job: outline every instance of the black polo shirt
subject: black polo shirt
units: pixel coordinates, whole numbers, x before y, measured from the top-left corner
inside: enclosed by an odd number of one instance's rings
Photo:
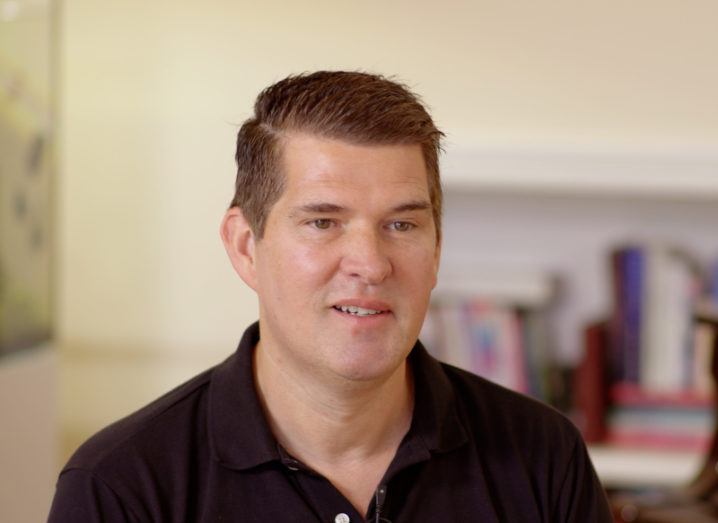
[[[137,412],[104,429],[81,446],[61,472],[49,522],[312,522],[341,523],[366,521],[415,522],[611,522],[608,506],[582,441],[574,426],[557,411],[475,376],[434,360],[418,341],[409,358],[415,382],[415,404],[411,428],[403,440],[376,493],[367,514],[360,514],[329,481],[293,459],[280,448],[271,432],[255,392],[251,355],[260,336],[257,323],[246,330],[237,351],[221,364],[201,374]]]

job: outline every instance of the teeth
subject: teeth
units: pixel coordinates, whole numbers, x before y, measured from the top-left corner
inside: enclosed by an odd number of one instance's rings
[[[370,309],[366,309],[361,307],[353,306],[339,306],[338,308],[343,312],[362,316],[366,316],[371,315],[380,314],[382,311]]]

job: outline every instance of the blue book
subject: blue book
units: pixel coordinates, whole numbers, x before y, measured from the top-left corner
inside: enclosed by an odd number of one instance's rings
[[[640,247],[628,246],[614,250],[611,256],[612,268],[614,302],[611,323],[611,375],[612,381],[634,383],[639,383],[640,369],[641,330],[642,301],[645,273],[645,253]]]
[[[640,362],[643,297],[645,278],[645,254],[642,248],[636,247],[629,247],[623,250],[623,292],[624,310],[622,340],[622,346],[624,381],[631,383],[638,383],[640,378]]]

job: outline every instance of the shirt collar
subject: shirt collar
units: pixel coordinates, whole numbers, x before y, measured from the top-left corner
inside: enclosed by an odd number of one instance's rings
[[[282,459],[275,439],[270,429],[256,392],[253,370],[253,353],[259,339],[259,323],[253,323],[245,332],[235,353],[213,371],[209,391],[209,408],[208,423],[210,442],[214,458],[227,467],[241,470],[252,468],[261,464]],[[428,459],[431,452],[446,452],[458,447],[467,440],[467,434],[457,412],[453,389],[439,362],[429,355],[421,343],[417,341],[408,359],[413,371],[415,396],[414,409],[411,427],[402,444],[418,451],[413,460]]]
[[[257,395],[253,370],[253,353],[259,339],[259,325],[257,321],[244,332],[236,352],[213,370],[209,391],[209,413],[208,418],[210,443],[214,457],[222,464],[231,468],[246,469],[271,461],[279,459],[276,441],[270,429]]]
[[[427,352],[418,339],[408,358],[413,374],[415,394],[414,410],[411,427],[406,439],[420,439],[426,449],[432,452],[448,452],[460,446],[468,440],[467,432],[459,416],[454,389],[441,364]]]

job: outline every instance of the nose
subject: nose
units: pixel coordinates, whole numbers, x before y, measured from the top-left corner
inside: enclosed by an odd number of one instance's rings
[[[367,285],[375,285],[383,282],[392,271],[392,265],[387,247],[379,232],[367,227],[345,235],[341,265],[342,272],[351,278],[358,280]]]

